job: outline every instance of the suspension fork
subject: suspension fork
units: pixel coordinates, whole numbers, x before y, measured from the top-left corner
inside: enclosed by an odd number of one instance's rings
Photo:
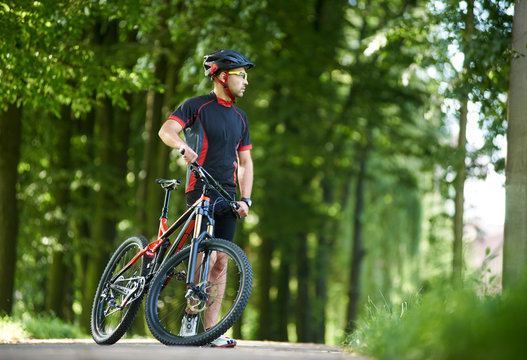
[[[202,204],[197,211],[194,228],[194,235],[191,243],[191,247],[189,259],[189,268],[187,274],[187,286],[190,287],[195,283],[196,270],[199,250],[199,246],[204,239],[211,238],[214,228],[214,218],[209,213],[210,199],[209,197],[202,195]],[[210,251],[205,251],[200,267],[200,278],[198,282],[199,283],[206,281],[208,276]],[[201,232],[202,225],[204,216],[208,219],[207,231]]]

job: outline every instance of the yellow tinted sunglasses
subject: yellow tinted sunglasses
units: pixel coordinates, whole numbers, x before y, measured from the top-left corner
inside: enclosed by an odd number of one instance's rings
[[[242,77],[243,79],[247,79],[248,77],[247,73],[242,71],[231,71],[227,73],[230,75],[238,75]]]

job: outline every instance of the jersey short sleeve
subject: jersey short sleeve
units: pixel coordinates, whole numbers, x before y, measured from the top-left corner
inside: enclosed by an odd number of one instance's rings
[[[227,190],[235,191],[237,186],[236,177],[238,165],[238,152],[245,151],[252,149],[247,118],[244,112],[232,104],[220,101],[213,92],[209,94],[191,98],[184,101],[172,114],[169,119],[176,121],[181,125],[185,141],[198,155],[197,162],[201,165]],[[192,191],[202,185],[192,172],[188,170],[186,192]]]
[[[193,106],[193,102],[191,99],[187,99],[173,112],[169,118],[170,120],[174,120],[178,122],[182,127],[184,129],[193,125],[197,115],[197,109]]]
[[[240,151],[252,150],[252,145],[250,139],[248,123],[247,119],[245,115],[246,114],[241,111],[240,110],[242,119],[243,119],[244,125],[242,136],[242,138],[239,145],[237,150]]]

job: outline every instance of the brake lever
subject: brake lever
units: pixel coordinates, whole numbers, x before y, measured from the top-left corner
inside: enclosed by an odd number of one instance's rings
[[[231,207],[233,211],[238,219],[241,219],[241,215],[239,214],[238,209],[240,206],[237,202],[233,201],[230,204]]]

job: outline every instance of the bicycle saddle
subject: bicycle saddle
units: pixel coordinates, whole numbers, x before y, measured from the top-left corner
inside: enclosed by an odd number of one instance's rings
[[[156,179],[156,183],[162,185],[160,186],[164,189],[170,188],[173,189],[177,189],[177,188],[181,182],[180,180],[174,179],[169,180],[163,179]]]

